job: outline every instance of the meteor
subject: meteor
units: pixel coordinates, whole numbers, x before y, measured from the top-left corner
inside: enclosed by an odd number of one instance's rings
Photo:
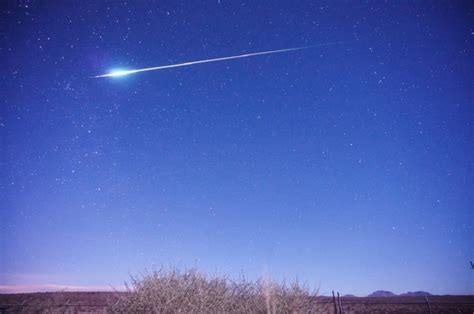
[[[306,49],[312,48],[332,45],[336,44],[340,44],[342,42],[330,42],[332,43],[327,43],[309,46],[290,48],[276,50],[257,52],[231,56],[203,60],[193,61],[183,63],[167,65],[146,68],[127,70],[118,70],[110,72],[105,74],[94,76],[93,78],[120,77],[132,74],[143,72],[159,70],[188,66],[198,64],[207,63],[237,59],[263,55],[279,53],[288,52]]]

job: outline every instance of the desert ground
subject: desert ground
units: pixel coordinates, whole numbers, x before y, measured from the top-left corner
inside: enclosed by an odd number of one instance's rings
[[[113,292],[49,292],[47,293],[5,294],[0,295],[0,313],[107,313],[108,306],[114,303],[118,296]],[[429,296],[428,301],[423,297],[340,297],[342,313],[464,313],[474,313],[474,296]],[[312,313],[336,313],[336,308],[332,297],[319,296]]]

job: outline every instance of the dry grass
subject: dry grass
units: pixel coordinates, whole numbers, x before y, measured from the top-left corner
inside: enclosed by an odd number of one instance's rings
[[[117,298],[108,307],[109,312],[116,313],[246,313],[316,313],[316,293],[310,291],[296,281],[288,284],[284,283],[277,283],[266,280],[247,281],[244,277],[236,281],[223,277],[205,275],[194,269],[181,271],[175,268],[146,272],[139,277],[131,277],[131,286],[126,293],[117,293]]]
[[[131,293],[97,292],[54,292],[48,293],[0,294],[0,313],[61,313],[65,314],[86,313],[102,314],[113,311],[114,306],[122,312],[136,313],[133,308],[127,309],[125,304],[120,305],[116,302],[128,297]],[[424,297],[363,297],[341,297],[343,313],[428,313],[430,306],[433,313],[474,313],[474,296],[429,296],[430,305],[429,308]],[[247,299],[240,299],[241,304],[229,309],[225,313],[240,312],[247,313],[292,312],[283,306],[277,306],[278,302],[273,302],[271,285],[267,282],[267,290],[260,289],[263,285],[263,281],[258,291],[266,291],[267,298],[258,298],[253,295]],[[332,297],[318,296],[316,305],[315,297],[311,298],[310,302],[302,307],[309,310],[302,309],[296,303],[296,308],[300,308],[300,312],[309,313],[334,313],[334,305]],[[212,308],[202,311],[206,314],[218,311]]]

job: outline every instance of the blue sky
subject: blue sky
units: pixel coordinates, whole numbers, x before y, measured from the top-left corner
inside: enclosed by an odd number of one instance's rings
[[[250,277],[298,278],[326,293],[332,290],[361,295],[381,289],[399,292],[422,290],[443,294],[474,293],[473,273],[468,262],[474,258],[473,209],[473,134],[472,53],[474,34],[472,7],[467,2],[365,3],[360,2],[266,1],[172,1],[112,2],[87,0],[79,2],[8,1],[2,9],[1,132],[2,143],[0,211],[1,229],[0,285],[59,285],[96,286],[121,285],[128,277],[154,265],[195,266],[205,271],[235,276],[243,272]],[[135,69],[277,49],[334,43],[338,44],[296,51],[143,73],[117,78],[90,78],[117,69]]]

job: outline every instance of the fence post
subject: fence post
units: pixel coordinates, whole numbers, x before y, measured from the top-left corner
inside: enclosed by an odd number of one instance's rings
[[[339,313],[341,314],[343,313],[342,308],[342,304],[340,298],[339,292],[337,292],[337,296],[339,309]]]
[[[334,291],[333,289],[332,291],[333,300],[334,304],[334,308],[335,314],[339,314],[338,309],[337,303]]]
[[[428,307],[429,313],[430,314],[432,314],[432,311],[430,303],[428,298],[426,294],[425,296],[425,300]]]

